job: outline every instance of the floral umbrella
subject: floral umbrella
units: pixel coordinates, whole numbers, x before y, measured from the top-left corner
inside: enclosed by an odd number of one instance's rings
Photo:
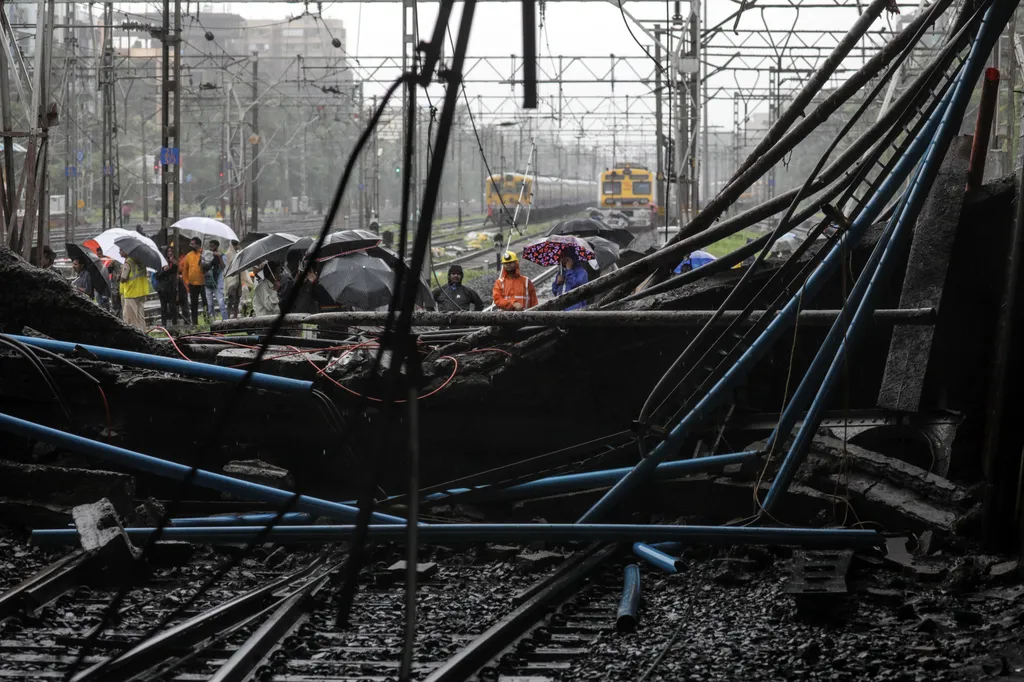
[[[567,246],[574,248],[579,262],[586,262],[597,258],[594,250],[587,241],[579,237],[568,235],[550,235],[525,247],[522,252],[523,258],[542,266],[549,267],[558,264],[563,249]]]

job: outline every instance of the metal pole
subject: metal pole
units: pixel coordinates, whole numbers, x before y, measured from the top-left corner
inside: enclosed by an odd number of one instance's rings
[[[714,311],[599,311],[587,310],[565,311],[544,311],[527,310],[518,312],[502,311],[478,311],[444,312],[416,311],[412,317],[412,324],[419,327],[432,326],[471,326],[520,327],[533,326],[578,328],[635,326],[640,327],[699,327],[714,319]],[[302,322],[307,324],[324,323],[357,326],[380,326],[386,322],[388,313],[368,311],[345,311],[309,315],[289,314],[284,321],[288,323]],[[875,311],[874,322],[881,325],[932,324],[938,319],[935,308],[916,308],[912,309],[884,309]],[[824,326],[832,324],[842,313],[838,310],[801,310],[798,320],[801,325]],[[212,329],[216,331],[265,326],[269,327],[275,318],[270,316],[212,322]],[[717,319],[716,325],[730,325],[739,315],[740,311],[727,311]],[[753,311],[743,322],[752,325],[760,321],[765,311]],[[772,312],[773,317],[778,317],[781,313]]]
[[[141,158],[142,194],[143,219],[148,225],[149,219],[148,187],[149,183],[150,170],[147,159],[146,130],[146,119],[140,115],[140,136]]]
[[[14,144],[13,137],[5,134],[3,139],[4,147],[4,194],[6,203],[5,217],[8,222],[12,223],[11,216],[16,215],[16,178],[14,168]],[[12,111],[13,105],[10,95],[10,86],[7,57],[5,50],[0,49],[0,116],[5,133],[11,132],[13,124]],[[4,226],[0,226],[0,233],[3,237],[2,242],[9,244]],[[0,0],[0,12],[7,12],[4,1]]]
[[[252,106],[252,158],[250,171],[252,204],[251,209],[251,228],[252,232],[258,232],[259,208],[260,204],[258,187],[259,169],[259,154],[260,144],[258,115],[259,111],[258,96],[258,52],[253,51],[252,68],[252,95],[253,99]]]
[[[173,191],[173,210],[171,220],[176,224],[180,218],[180,180],[181,170],[180,147],[181,101],[181,47],[182,43],[181,12],[181,5],[180,0],[174,0],[174,44],[175,48],[174,67],[174,100],[173,109],[174,123],[172,131],[174,143],[174,147],[178,153],[175,154],[176,166],[172,179]],[[179,230],[174,228],[173,240],[176,247],[179,243]]]
[[[1000,71],[995,68],[987,68],[985,74],[977,116],[976,124],[967,177],[967,190],[972,191],[980,188],[983,182],[990,139],[997,107],[997,102],[1000,79]]]
[[[171,17],[170,0],[163,0],[163,12],[161,64],[161,150],[159,163],[161,167],[161,229],[168,233],[172,224],[171,217],[169,186],[169,167],[167,163],[171,141],[170,133],[171,127],[170,95],[171,79],[170,44]],[[179,246],[176,240],[175,245]]]
[[[656,196],[655,200],[659,211],[663,211],[666,217],[665,225],[667,242],[668,212],[666,207],[664,167],[665,145],[663,125],[663,103],[662,58],[661,43],[657,38],[661,32],[660,24],[655,24],[654,29],[655,36],[654,47],[655,75],[655,100],[656,154]],[[654,225],[657,226],[657,216],[653,216]]]
[[[875,530],[703,526],[606,524],[528,524],[421,524],[418,529],[420,542],[435,544],[458,542],[526,542],[539,541],[562,542],[579,541],[598,542],[677,541],[686,543],[730,546],[772,544],[819,548],[868,548],[882,546],[885,538]],[[355,525],[275,527],[267,533],[264,526],[212,527],[167,527],[162,530],[161,539],[203,543],[244,544],[260,534],[268,543],[295,542],[303,543],[346,542],[357,532]],[[31,538],[34,544],[50,547],[79,543],[77,529],[33,530]],[[403,523],[368,526],[368,539],[373,542],[402,542],[407,531]],[[124,531],[133,542],[144,542],[157,530],[152,528],[131,528]],[[270,489],[289,496],[284,491]]]

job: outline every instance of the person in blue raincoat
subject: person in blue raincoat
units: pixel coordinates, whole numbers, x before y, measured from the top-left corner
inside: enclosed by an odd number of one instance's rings
[[[587,272],[579,262],[575,248],[567,245],[562,250],[560,256],[560,264],[561,268],[552,285],[553,294],[557,296],[568,292],[587,283],[589,278]],[[582,301],[566,308],[566,310],[574,310],[584,308],[587,302]]]

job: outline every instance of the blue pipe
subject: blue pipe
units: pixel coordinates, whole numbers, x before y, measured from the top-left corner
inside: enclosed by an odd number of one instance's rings
[[[633,544],[632,549],[634,554],[652,565],[668,573],[675,573],[684,568],[682,561],[666,553],[660,549],[642,542],[637,542]],[[677,544],[675,543],[661,543],[668,545]]]
[[[970,74],[980,71],[989,52],[985,47],[991,32],[1000,32],[1003,24],[993,21],[994,5],[987,11],[963,70],[957,80],[937,134],[932,139],[918,172],[908,190],[908,198],[901,211],[877,268],[872,275],[864,296],[857,306],[846,337],[841,341],[821,385],[770,489],[763,505],[766,511],[770,512],[790,484],[808,451],[849,350],[862,334],[873,311],[881,283],[887,279],[893,258],[910,232],[910,225],[916,220],[928,196],[952,140],[958,130],[974,88],[975,80]]]
[[[639,485],[647,480],[657,465],[680,447],[692,428],[706,421],[754,366],[759,362],[786,330],[793,325],[801,303],[815,297],[841,262],[841,247],[836,243],[778,315],[726,373],[654,449],[580,518],[578,523],[591,523],[604,516],[617,506]],[[944,113],[939,106],[931,115],[917,136],[855,220],[848,232],[853,244],[881,212],[916,165],[934,134]]]
[[[740,545],[788,545],[812,548],[869,548],[884,544],[884,537],[875,530],[702,526],[603,524],[422,524],[418,529],[420,542],[444,544],[459,542],[511,542],[522,543],[536,541],[565,542],[648,542],[675,541],[689,544]],[[243,527],[199,527],[191,528],[169,527],[164,529],[162,539],[202,543],[243,544],[266,529],[261,526]],[[355,534],[354,525],[322,526],[276,526],[266,534],[266,542],[285,543],[327,543],[347,541]],[[78,542],[77,530],[72,529],[33,530],[32,541],[42,546],[74,545]],[[407,533],[405,525],[369,525],[369,540],[380,543],[403,542]],[[130,528],[125,530],[133,541],[145,542],[155,528]]]
[[[614,485],[632,470],[631,466],[621,468],[555,476],[545,478],[504,488],[487,486],[456,489],[430,495],[426,499],[431,500],[450,498],[456,503],[459,495],[473,492],[480,493],[486,502],[528,498]],[[756,450],[737,453],[719,455],[659,464],[654,474],[657,479],[666,479],[719,469],[732,464],[746,464],[756,461],[759,454]]]
[[[0,430],[39,440],[130,469],[181,481],[189,477],[190,467],[96,441],[0,413]],[[192,479],[192,484],[251,500],[281,505],[288,503],[294,496],[290,492],[203,470],[197,469]],[[358,509],[351,506],[303,495],[294,505],[295,509],[318,516],[326,516],[339,521],[351,521],[357,516]],[[375,512],[374,517],[377,522],[406,525],[406,519]]]
[[[170,520],[171,525],[181,527],[210,526],[240,526],[265,525],[273,521],[277,517],[276,513],[270,512],[266,513],[236,514],[230,515],[219,515],[204,517],[192,517],[174,518]],[[310,514],[290,512],[284,514],[278,523],[290,525],[309,525],[314,519]]]
[[[230,383],[240,383],[246,374],[244,370],[222,367],[215,365],[104,347],[14,335],[8,335],[26,344],[55,352],[72,353],[77,348],[81,348],[93,354],[101,360],[121,365],[170,372],[186,376]],[[313,387],[313,382],[254,372],[251,376],[250,383],[251,387],[286,393],[309,394]]]
[[[818,389],[825,374],[831,358],[846,332],[850,321],[847,311],[860,303],[885,251],[905,204],[907,193],[895,212],[878,240],[847,298],[843,308],[843,313],[833,323],[826,337],[785,408],[777,425],[767,440],[765,449],[771,456],[780,440],[784,442],[789,436],[799,416],[813,398]]]
[[[637,615],[641,599],[640,584],[640,573],[639,568],[635,563],[625,566],[623,590],[618,609],[616,623],[616,630],[621,633],[630,633],[635,632],[638,619]]]

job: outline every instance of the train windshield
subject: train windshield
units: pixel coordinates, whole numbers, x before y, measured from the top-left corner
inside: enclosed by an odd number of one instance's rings
[[[603,194],[608,195],[615,195],[621,193],[621,182],[603,182]]]
[[[634,181],[632,186],[634,195],[646,195],[651,193],[651,182],[638,182]]]

